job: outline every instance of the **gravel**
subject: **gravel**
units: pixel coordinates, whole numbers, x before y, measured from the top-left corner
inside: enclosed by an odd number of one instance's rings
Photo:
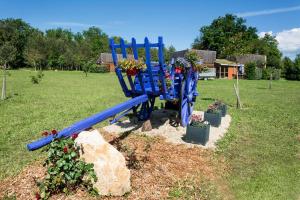
[[[129,120],[125,120],[121,122],[118,122],[112,125],[107,126],[102,129],[110,133],[116,133],[120,134],[129,131],[138,134],[145,134],[149,136],[161,136],[165,138],[167,142],[175,144],[183,144],[189,147],[199,147],[206,148],[215,149],[217,141],[223,137],[228,130],[231,120],[231,116],[227,114],[225,117],[222,117],[221,125],[218,127],[210,127],[210,134],[209,139],[205,146],[198,144],[193,144],[186,142],[182,139],[186,132],[186,128],[180,126],[176,126],[170,125],[174,123],[176,114],[174,111],[161,109],[162,110],[157,110],[153,111],[152,115],[150,120],[152,125],[152,131],[141,132],[142,122],[132,122]],[[203,117],[204,111],[194,111],[193,114],[197,114]],[[137,120],[132,120],[133,121]]]

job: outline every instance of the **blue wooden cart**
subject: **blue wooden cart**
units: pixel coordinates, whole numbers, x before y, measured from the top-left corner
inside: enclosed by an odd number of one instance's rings
[[[113,39],[110,39],[110,46],[116,74],[125,96],[131,98],[131,99],[118,105],[94,115],[86,119],[82,120],[59,132],[56,137],[67,137],[86,129],[110,117],[116,117],[110,123],[115,123],[123,116],[132,111],[135,116],[140,120],[148,120],[153,110],[156,98],[167,101],[166,104],[171,104],[178,110],[178,114],[182,126],[186,126],[189,122],[193,109],[196,98],[198,95],[197,90],[198,72],[191,67],[188,62],[181,62],[184,66],[184,70],[182,73],[178,73],[175,69],[175,63],[173,60],[168,66],[164,60],[164,49],[163,38],[159,37],[157,43],[150,43],[147,37],[142,44],[137,44],[135,39],[132,38],[131,43],[127,43],[122,39],[120,39],[120,43],[116,44]],[[117,53],[117,51],[121,51],[123,59],[127,59],[127,51],[132,52],[135,60],[139,60],[138,49],[143,49],[145,53],[145,58],[146,70],[141,70],[134,76],[127,74],[120,68]],[[53,136],[48,136],[27,145],[28,150],[34,150],[39,148],[48,144],[53,140]],[[151,48],[158,48],[158,62],[153,62],[151,59]],[[169,84],[166,83],[168,77]]]

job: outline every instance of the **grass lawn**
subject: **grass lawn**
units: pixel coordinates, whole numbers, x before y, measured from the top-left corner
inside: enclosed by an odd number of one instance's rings
[[[226,177],[229,182],[236,199],[299,199],[300,177],[300,82],[282,81],[274,81],[272,90],[268,90],[268,81],[254,81],[240,80],[240,87],[241,100],[244,106],[244,110],[236,110],[234,107],[236,103],[233,90],[233,81],[227,80],[214,80],[212,81],[200,81],[198,89],[201,95],[196,104],[196,109],[204,109],[215,99],[223,99],[229,106],[229,112],[232,116],[233,120],[228,134],[220,141],[217,156],[225,157],[230,169]],[[5,101],[0,102],[0,180],[18,173],[27,164],[42,157],[41,150],[29,153],[26,149],[26,144],[31,141],[40,137],[40,131],[48,129],[61,129],[74,122],[117,104],[126,100],[114,74],[90,74],[86,78],[83,72],[60,72],[46,71],[42,82],[37,85],[31,83],[29,76],[36,72],[24,70],[10,71],[11,75],[8,79],[8,87],[7,91],[9,98]],[[102,126],[105,122],[97,126]]]

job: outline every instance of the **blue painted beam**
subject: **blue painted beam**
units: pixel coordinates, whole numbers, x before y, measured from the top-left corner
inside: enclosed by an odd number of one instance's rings
[[[75,133],[77,133],[86,129],[100,122],[121,112],[129,109],[137,105],[145,102],[149,100],[147,95],[142,95],[140,96],[139,96],[122,103],[94,115],[78,122],[74,124],[69,127],[64,129],[58,133],[56,137],[60,138],[63,137],[68,137]],[[50,143],[51,143],[54,138],[52,134],[49,136],[45,137],[31,143],[27,145],[28,150],[32,151],[40,148]]]

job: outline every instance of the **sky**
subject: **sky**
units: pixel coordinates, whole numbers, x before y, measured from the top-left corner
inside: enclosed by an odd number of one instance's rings
[[[197,0],[147,0],[108,0],[104,1],[100,0],[28,0],[0,0],[0,18],[21,18],[33,26],[43,30],[60,27],[70,29],[74,32],[81,31],[91,26],[95,26],[99,27],[110,36],[120,36],[129,41],[134,36],[138,41],[143,42],[144,37],[148,37],[152,43],[156,41],[158,36],[163,36],[166,46],[172,45],[178,50],[182,50],[190,47],[195,38],[199,35],[199,30],[202,26],[209,25],[214,19],[227,13],[235,14],[246,19],[247,25],[256,27],[260,36],[269,33],[276,37],[279,43],[279,47],[283,54],[292,58],[298,53],[300,53],[300,0],[211,0],[207,1]]]

